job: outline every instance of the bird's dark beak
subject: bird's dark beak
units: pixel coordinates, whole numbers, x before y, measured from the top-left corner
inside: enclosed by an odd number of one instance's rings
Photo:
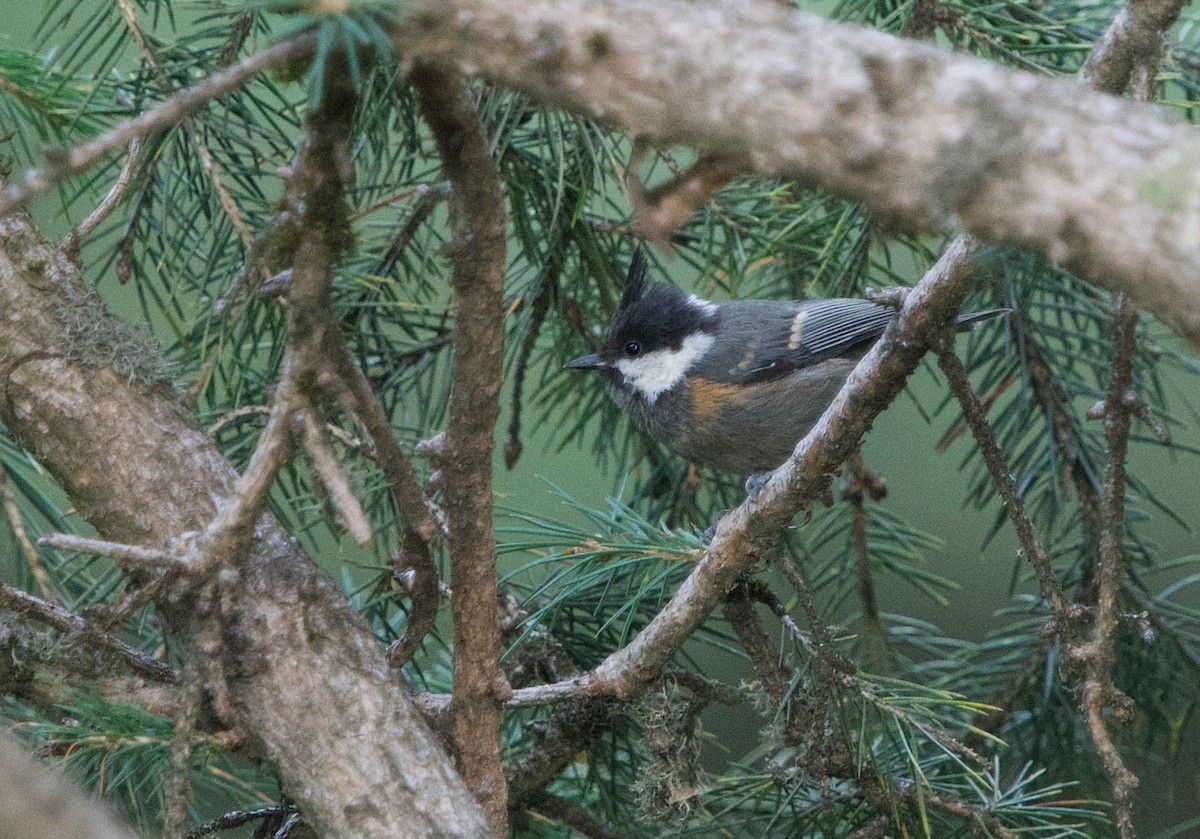
[[[601,359],[598,354],[593,353],[572,360],[565,364],[565,368],[590,369],[602,369],[610,366]]]

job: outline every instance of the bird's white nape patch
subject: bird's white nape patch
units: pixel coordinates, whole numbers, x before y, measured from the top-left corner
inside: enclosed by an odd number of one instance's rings
[[[664,392],[672,388],[682,381],[688,370],[710,350],[716,340],[713,336],[700,331],[685,338],[679,350],[665,349],[652,351],[640,357],[618,359],[613,365],[624,377],[627,383],[638,392],[651,404]]]
[[[688,303],[693,307],[707,316],[712,316],[718,311],[717,304],[699,297],[692,293],[688,298]]]

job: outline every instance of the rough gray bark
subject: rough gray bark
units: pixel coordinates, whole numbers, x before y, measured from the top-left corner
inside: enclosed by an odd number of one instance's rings
[[[860,199],[892,224],[923,230],[947,230],[958,224],[984,240],[1016,243],[1047,254],[1063,266],[1138,301],[1195,343],[1200,339],[1200,135],[1159,108],[1099,94],[1074,81],[1048,79],[863,28],[834,24],[766,0],[534,0],[520,5],[496,0],[422,0],[404,5],[394,40],[406,58],[436,58],[527,92],[539,100],[624,126],[635,133],[744,158],[759,172],[786,175]]]
[[[171,630],[185,645],[207,639],[208,685],[225,720],[277,765],[285,788],[319,831],[328,836],[412,836],[479,837],[487,831],[478,807],[401,686],[367,625],[292,539],[267,517],[258,524],[251,554],[218,571],[215,599],[198,599],[196,581],[178,579],[159,603]],[[0,222],[0,421],[62,484],[79,510],[107,539],[160,547],[184,533],[204,527],[232,486],[235,471],[196,427],[169,386],[135,381],[144,365],[125,359],[123,374],[87,362],[115,342],[136,355],[137,343],[119,339],[121,327],[89,293],[71,266],[20,216]],[[106,342],[67,329],[85,313],[91,325],[113,320]]]

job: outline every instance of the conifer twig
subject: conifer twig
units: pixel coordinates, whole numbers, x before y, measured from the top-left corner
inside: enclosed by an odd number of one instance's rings
[[[936,350],[939,365],[947,379],[949,387],[962,408],[963,416],[974,437],[993,483],[1038,581],[1042,597],[1057,619],[1069,618],[1072,612],[1042,544],[1025,510],[1024,501],[1005,461],[1005,457],[986,418],[984,406],[972,389],[964,367],[953,350],[952,335],[943,336]],[[1059,625],[1059,632],[1067,627]]]
[[[282,41],[224,70],[214,73],[192,87],[182,91],[149,110],[103,134],[68,150],[48,154],[47,166],[29,171],[23,179],[0,190],[0,216],[4,216],[39,195],[52,190],[69,178],[87,170],[116,150],[127,147],[135,140],[177,123],[210,101],[244,84],[255,76],[280,63],[291,60],[312,49],[313,41],[310,35],[299,35]]]
[[[867,533],[867,515],[865,503],[867,497],[876,502],[886,496],[886,484],[881,477],[870,471],[866,466],[859,452],[847,460],[849,481],[842,498],[852,504],[852,537],[855,550],[857,575],[857,590],[867,630],[886,639],[886,634],[879,609],[872,573]]]
[[[1111,782],[1116,820],[1122,839],[1132,839],[1134,832],[1132,818],[1132,795],[1139,781],[1122,759],[1108,732],[1104,716],[1106,708],[1112,705],[1127,711],[1128,698],[1117,691],[1112,682],[1112,670],[1115,659],[1115,636],[1119,620],[1117,598],[1124,572],[1126,459],[1131,421],[1131,406],[1134,401],[1132,367],[1137,344],[1138,312],[1123,295],[1118,295],[1114,308],[1114,324],[1112,372],[1105,405],[1105,435],[1108,452],[1108,465],[1104,488],[1100,541],[1100,563],[1097,575],[1097,598],[1092,640],[1086,652],[1086,674],[1083,685],[1083,708],[1091,737]]]
[[[108,633],[93,631],[86,620],[61,606],[47,602],[30,594],[6,585],[0,585],[0,606],[5,606],[74,638],[76,642],[116,655],[137,674],[155,682],[170,684],[175,682],[176,676],[172,668],[163,662],[129,645]]]

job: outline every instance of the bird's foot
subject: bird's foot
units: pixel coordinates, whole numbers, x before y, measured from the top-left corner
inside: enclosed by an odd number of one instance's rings
[[[753,502],[761,492],[773,472],[767,471],[750,475],[746,480],[745,485],[745,491],[747,495],[747,500]]]
[[[709,527],[704,530],[700,537],[702,546],[709,544],[714,536],[721,520],[731,511],[727,509],[715,512],[712,517]]]

